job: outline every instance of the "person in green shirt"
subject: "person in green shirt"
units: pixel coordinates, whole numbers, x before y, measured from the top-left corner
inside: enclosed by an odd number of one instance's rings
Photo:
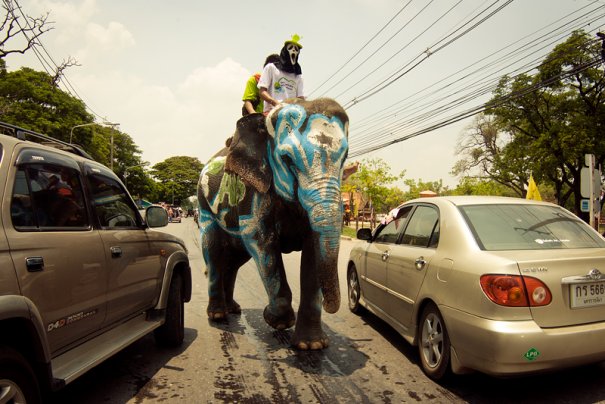
[[[253,113],[263,113],[263,103],[260,97],[257,85],[260,78],[260,73],[256,73],[248,79],[242,99],[244,103],[242,109],[242,116],[244,116]],[[263,67],[270,63],[274,63],[279,61],[279,55],[275,54],[270,54],[266,59]]]

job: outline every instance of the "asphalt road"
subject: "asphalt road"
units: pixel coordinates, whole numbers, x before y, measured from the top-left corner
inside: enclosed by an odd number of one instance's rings
[[[358,316],[349,312],[346,303],[346,260],[354,241],[342,239],[339,270],[342,295],[341,309],[335,314],[323,313],[324,329],[330,337],[331,347],[319,352],[297,352],[288,345],[292,330],[274,331],[263,321],[262,314],[267,298],[256,270],[250,262],[240,269],[236,286],[235,297],[242,307],[242,314],[220,323],[211,322],[206,318],[207,286],[197,227],[191,218],[185,218],[181,224],[169,224],[165,231],[178,235],[187,242],[193,273],[193,300],[186,305],[186,321],[185,342],[181,348],[168,350],[156,347],[152,335],[142,339],[80,378],[52,397],[53,401],[64,403],[266,403],[490,403],[605,403],[605,363],[538,376],[509,379],[497,379],[479,374],[459,376],[442,385],[434,383],[424,375],[418,366],[417,351],[382,321],[369,314]],[[301,255],[295,253],[284,256],[296,311],[299,296],[298,267]]]

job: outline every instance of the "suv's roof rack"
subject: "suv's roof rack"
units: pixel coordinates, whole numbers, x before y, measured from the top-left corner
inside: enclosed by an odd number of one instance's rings
[[[0,134],[3,134],[14,137],[21,140],[33,140],[28,138],[28,137],[36,139],[36,143],[38,143],[73,153],[91,160],[95,160],[89,154],[80,147],[54,138],[50,136],[39,133],[0,121]]]

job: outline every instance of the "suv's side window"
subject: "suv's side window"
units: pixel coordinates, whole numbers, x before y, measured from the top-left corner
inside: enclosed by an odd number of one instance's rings
[[[43,230],[47,231],[66,230],[80,230],[89,228],[89,222],[78,170],[71,168],[46,164],[27,164],[19,167],[16,175],[12,193],[11,206],[11,217],[14,228],[21,231],[32,231]]]
[[[100,223],[103,228],[129,228],[138,227],[136,208],[131,204],[130,199],[118,182],[111,178],[98,174],[92,174],[87,177],[93,200],[95,211]]]

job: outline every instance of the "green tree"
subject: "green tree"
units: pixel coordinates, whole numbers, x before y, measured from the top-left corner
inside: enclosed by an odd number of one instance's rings
[[[20,70],[4,73],[0,83],[0,97],[3,107],[0,111],[0,120],[51,136],[55,138],[68,142],[72,127],[81,124],[94,122],[93,116],[86,111],[85,104],[80,100],[64,92],[53,84],[53,78],[45,72],[39,72],[23,66]],[[87,139],[82,144],[86,150],[91,140]]]
[[[362,205],[358,208],[363,208],[371,203],[375,212],[384,212],[388,210],[389,206],[386,202],[391,190],[387,185],[391,184],[399,179],[403,178],[405,171],[397,175],[391,174],[391,170],[387,163],[380,159],[367,159],[362,161],[357,172],[349,177],[342,186],[343,192],[349,192],[353,189],[362,194]]]
[[[417,181],[412,179],[408,179],[403,182],[407,185],[409,189],[405,194],[405,199],[408,200],[414,199],[420,197],[420,192],[427,190],[432,191],[439,195],[447,194],[448,188],[443,186],[443,181],[441,180],[429,182],[425,182],[420,179]]]
[[[513,190],[493,180],[486,178],[481,178],[466,176],[460,179],[460,183],[451,191],[451,195],[481,195],[519,197]]]
[[[44,72],[38,72],[25,67],[13,72],[5,72],[4,61],[0,58],[0,116],[0,120],[38,132],[45,134],[57,139],[78,144],[96,160],[110,167],[122,178],[126,168],[142,164],[141,151],[129,135],[102,124],[95,124],[93,116],[86,111],[86,106],[82,101],[59,89],[51,76]],[[141,173],[141,175],[133,178],[129,185],[143,196],[147,196],[152,192],[154,184],[148,174]],[[113,139],[113,150],[111,144]]]
[[[384,203],[380,212],[384,213],[388,213],[393,209],[397,207],[407,200],[406,195],[400,188],[396,187],[388,188],[388,192],[385,198]]]
[[[605,157],[605,139],[602,135],[605,124],[605,110],[604,99],[605,79],[601,67],[600,44],[593,40],[583,31],[576,31],[563,43],[555,47],[540,66],[535,75],[523,74],[513,78],[503,77],[486,111],[493,132],[486,132],[481,147],[469,148],[477,161],[485,161],[487,165],[480,167],[480,174],[508,187],[520,196],[524,196],[530,173],[538,183],[553,189],[557,203],[570,208],[580,215],[580,174],[585,154],[595,154],[597,164],[603,164]],[[457,165],[454,170],[463,168],[464,164]],[[489,148],[490,142],[498,147]]]
[[[198,180],[201,171],[204,165],[200,162],[198,158],[185,156],[174,156],[154,165],[151,170],[151,174],[158,183],[158,195],[161,200],[172,203],[179,204],[187,198],[196,194]]]

